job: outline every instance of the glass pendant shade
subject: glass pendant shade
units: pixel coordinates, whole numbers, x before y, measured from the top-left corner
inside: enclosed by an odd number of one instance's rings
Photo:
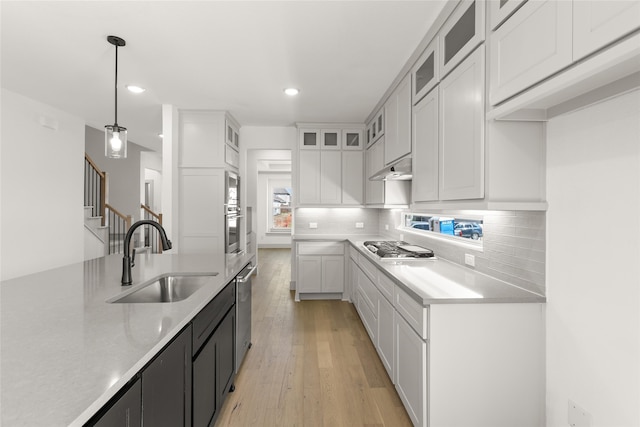
[[[105,157],[118,159],[127,157],[127,129],[114,124],[114,125],[105,125]]]

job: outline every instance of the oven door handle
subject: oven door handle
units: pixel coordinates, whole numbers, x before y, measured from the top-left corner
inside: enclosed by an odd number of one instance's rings
[[[256,265],[257,266],[253,266],[251,270],[246,274],[242,276],[237,276],[237,279],[236,279],[238,283],[245,283],[250,280],[250,278],[256,270],[258,266]]]
[[[242,218],[245,216],[243,215],[227,214],[225,214],[225,218],[226,217],[230,219]]]

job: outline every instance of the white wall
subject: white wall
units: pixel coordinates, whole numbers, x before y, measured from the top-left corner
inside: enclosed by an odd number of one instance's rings
[[[547,158],[548,208],[547,219],[547,426],[567,426],[568,398],[592,415],[592,427],[631,427],[640,425],[640,90],[565,116],[554,119],[548,123]]]
[[[160,153],[144,151],[140,153],[141,188],[140,195],[141,203],[144,203],[144,193],[145,181],[153,181],[153,186],[152,204],[151,209],[155,212],[161,213],[162,205],[162,157]]]
[[[82,261],[84,257],[83,167],[84,161],[85,126],[82,119],[12,92],[2,89],[1,108],[2,125],[0,142],[2,153],[0,176],[2,205],[0,230],[2,234],[1,244],[2,248],[1,268],[3,280]],[[57,129],[42,126],[39,122],[43,117]]]

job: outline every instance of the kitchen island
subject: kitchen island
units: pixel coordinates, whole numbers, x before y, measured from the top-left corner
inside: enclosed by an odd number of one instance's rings
[[[132,270],[133,287],[165,273],[218,273],[187,299],[171,303],[148,303],[128,304],[107,302],[128,289],[121,287],[122,255],[113,255],[1,282],[0,287],[1,342],[0,357],[1,426],[81,426],[99,410],[170,342],[235,276],[253,258],[254,254],[226,255],[179,255],[166,254],[141,254],[136,257],[136,265]]]

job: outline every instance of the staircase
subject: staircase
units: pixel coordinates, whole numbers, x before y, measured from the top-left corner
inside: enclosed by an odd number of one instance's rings
[[[101,257],[109,253],[108,242],[108,227],[101,224],[103,221],[103,216],[93,216],[94,206],[84,206],[84,224],[85,228],[84,233],[84,259],[87,260]]]
[[[100,170],[90,157],[85,152],[85,176],[84,180],[85,194],[84,220],[85,230],[84,236],[85,260],[96,258],[111,254],[124,252],[124,239],[132,223],[132,216],[123,214],[107,203],[107,173]],[[138,253],[144,251],[150,251],[161,254],[162,250],[157,230],[153,227],[145,226],[140,228],[143,235],[142,239],[134,234],[133,245]],[[162,214],[155,213],[146,206],[141,205],[141,218],[154,220],[162,224]]]

